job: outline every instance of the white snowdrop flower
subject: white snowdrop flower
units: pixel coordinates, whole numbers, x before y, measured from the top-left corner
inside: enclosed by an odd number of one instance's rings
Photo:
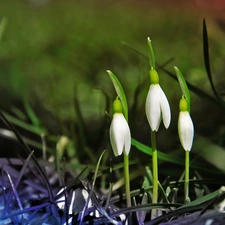
[[[122,154],[122,152],[127,155],[129,154],[131,146],[131,136],[130,129],[126,120],[122,112],[122,106],[121,102],[118,98],[114,101],[113,105],[114,113],[110,128],[110,140],[115,157],[116,156],[118,156]]]
[[[192,120],[188,111],[187,101],[183,96],[182,99],[180,101],[179,108],[180,106],[180,111],[178,121],[178,132],[180,141],[185,151],[190,151],[192,147],[193,140],[194,134],[194,128]]]
[[[153,132],[154,131],[158,131],[161,120],[163,120],[164,125],[167,129],[169,127],[171,119],[171,113],[169,104],[166,96],[161,88],[159,84],[159,79],[157,71],[153,69],[151,69],[149,73],[150,73],[150,80],[151,84],[148,93],[145,106],[146,114],[148,121]]]

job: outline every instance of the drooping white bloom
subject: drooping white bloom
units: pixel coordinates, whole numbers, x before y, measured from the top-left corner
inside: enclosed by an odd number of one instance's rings
[[[193,141],[194,133],[194,128],[192,120],[188,111],[180,111],[178,121],[178,132],[180,141],[184,150],[189,151],[191,150]]]
[[[178,121],[178,132],[180,141],[185,151],[190,151],[192,147],[193,140],[194,134],[194,126],[192,120],[188,111],[187,101],[183,96],[182,99],[180,101],[180,111]]]
[[[110,139],[113,150],[115,156],[118,156],[122,154],[122,152],[127,155],[129,154],[131,146],[131,135],[129,127],[127,122],[122,113],[115,113],[113,116],[113,117],[110,128]]]
[[[146,114],[148,121],[153,132],[154,131],[158,131],[161,120],[163,120],[164,125],[167,129],[169,127],[171,119],[171,115],[170,108],[167,98],[160,86],[158,82],[158,75],[156,71],[152,69],[150,71],[150,80],[152,84],[150,86],[147,97],[145,106]]]

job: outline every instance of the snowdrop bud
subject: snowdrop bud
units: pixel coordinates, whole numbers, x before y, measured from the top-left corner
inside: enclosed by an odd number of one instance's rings
[[[122,112],[123,110],[122,104],[118,97],[117,97],[113,104],[113,109],[114,113],[110,128],[110,140],[115,157],[116,156],[118,156],[122,154],[122,152],[127,155],[129,154],[131,145],[131,138],[130,129],[126,120]]]
[[[164,125],[167,129],[169,127],[171,119],[171,115],[170,108],[167,98],[160,86],[159,83],[159,79],[157,71],[153,69],[151,69],[149,73],[150,75],[150,81],[151,83],[147,97],[145,106],[146,114],[149,123],[152,130],[153,131],[158,131],[161,120],[163,120]]]
[[[188,105],[187,101],[183,96],[179,104],[180,111],[178,121],[178,132],[180,141],[185,151],[190,151],[192,147],[193,140],[194,134],[194,128],[192,120],[188,111]]]

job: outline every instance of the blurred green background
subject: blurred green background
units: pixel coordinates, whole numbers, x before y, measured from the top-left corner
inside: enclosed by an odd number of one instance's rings
[[[0,107],[5,111],[29,124],[31,121],[21,113],[27,114],[26,106],[29,105],[40,121],[42,127],[56,135],[65,134],[71,138],[75,137],[80,151],[88,146],[94,155],[109,147],[108,129],[110,121],[104,112],[106,111],[111,115],[111,103],[116,96],[113,86],[106,72],[109,68],[120,80],[127,96],[130,109],[130,124],[133,137],[146,144],[150,145],[150,135],[144,109],[145,100],[149,86],[148,75],[149,64],[148,58],[147,36],[152,40],[157,64],[174,73],[173,66],[177,66],[188,81],[208,94],[213,96],[204,66],[202,36],[202,22],[205,17],[208,29],[210,52],[210,61],[216,88],[222,97],[224,92],[225,84],[224,74],[225,70],[225,54],[224,47],[225,27],[224,4],[219,1],[157,1],[153,0],[133,1],[109,1],[39,0],[1,1],[0,14],[0,19],[5,19],[6,23],[0,45]],[[193,154],[199,151],[202,157],[221,170],[225,171],[225,165],[217,163],[221,158],[220,152],[215,162],[209,161],[213,158],[205,153],[214,150],[215,143],[223,154],[225,127],[224,109],[191,93],[192,100],[191,107],[191,114],[194,121],[196,134]],[[159,70],[161,85],[168,97],[171,104],[172,115],[172,124],[168,131],[162,127],[157,135],[159,150],[167,153],[179,149],[180,153],[175,153],[183,156],[177,135],[177,126],[178,104],[181,94],[178,83],[161,70]],[[133,150],[133,158],[142,157],[145,162],[145,155]],[[77,133],[73,136],[72,132]]]

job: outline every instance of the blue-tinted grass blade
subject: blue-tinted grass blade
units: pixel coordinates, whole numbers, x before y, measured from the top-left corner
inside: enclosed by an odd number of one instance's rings
[[[14,185],[14,189],[16,190],[24,173],[26,168],[27,168],[28,162],[30,161],[32,154],[33,156],[33,151],[32,151],[24,163],[22,168],[16,181]],[[14,190],[11,191],[13,192],[10,192],[5,205],[4,210],[2,214],[3,215],[5,215],[8,211],[9,205],[13,196]],[[7,175],[9,176],[8,172]]]
[[[86,203],[82,212],[80,221],[80,225],[83,223],[84,216],[90,201],[92,199],[92,195],[94,195],[93,190],[97,176],[98,170],[103,156],[106,150],[104,150],[100,156],[96,166],[96,170],[95,171],[93,180],[91,188],[89,192],[89,193]]]
[[[12,191],[14,195],[16,200],[19,207],[19,210],[23,210],[23,208],[19,195],[15,186],[11,178],[10,174],[6,171],[6,173],[8,177],[12,190]],[[7,204],[9,202],[10,203],[8,200]]]
[[[34,155],[32,155],[31,159],[33,163],[37,169],[42,178],[43,182],[44,182],[48,193],[49,199],[49,200],[52,204],[54,201],[53,193],[48,179],[46,175],[42,169],[38,161]],[[0,110],[0,118],[9,128],[9,129],[13,131],[15,135],[18,140],[18,141],[28,156],[32,151],[31,150],[25,143],[16,129],[6,118]],[[57,206],[55,205],[54,205],[55,207]]]

